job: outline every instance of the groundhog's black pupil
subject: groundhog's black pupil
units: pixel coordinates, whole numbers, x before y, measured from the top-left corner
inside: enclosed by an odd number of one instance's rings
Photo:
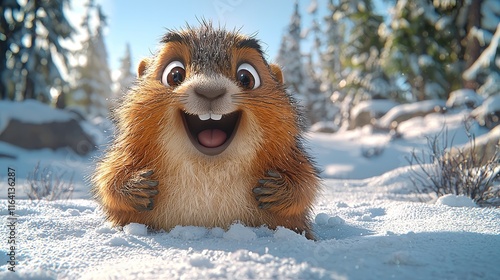
[[[244,88],[248,89],[252,89],[254,85],[254,79],[252,75],[249,71],[243,69],[239,71],[238,70],[237,76],[239,84]]]
[[[176,67],[172,69],[169,76],[168,77],[168,81],[169,85],[178,85],[182,83],[184,79],[185,75],[185,71],[183,68],[179,67]]]

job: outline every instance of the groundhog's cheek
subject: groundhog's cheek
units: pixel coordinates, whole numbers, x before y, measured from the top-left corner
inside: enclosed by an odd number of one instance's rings
[[[256,154],[256,151],[262,147],[263,141],[263,132],[261,127],[258,122],[256,117],[251,113],[247,111],[244,111],[241,118],[239,128],[232,145],[235,150],[237,150],[237,153],[245,155],[252,155]]]
[[[188,151],[192,148],[188,137],[185,131],[180,115],[180,111],[176,109],[172,111],[168,110],[166,111],[162,121],[159,124],[160,136],[157,140],[163,148],[165,153],[177,157],[176,154],[178,154],[182,151]]]

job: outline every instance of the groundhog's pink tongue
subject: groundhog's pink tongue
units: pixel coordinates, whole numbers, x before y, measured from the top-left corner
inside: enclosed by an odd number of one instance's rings
[[[198,140],[200,144],[208,148],[214,148],[222,145],[226,141],[227,135],[224,131],[217,129],[208,129],[201,131],[198,135]]]

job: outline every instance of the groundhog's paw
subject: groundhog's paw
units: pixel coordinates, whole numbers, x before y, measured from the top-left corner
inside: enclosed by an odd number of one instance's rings
[[[158,193],[157,187],[159,182],[151,178],[153,174],[153,170],[149,170],[144,172],[140,172],[135,176],[130,179],[125,185],[123,189],[123,193],[128,197],[131,205],[134,209],[140,212],[149,211],[153,209],[153,202],[154,198]]]
[[[258,180],[258,185],[253,189],[253,193],[255,197],[259,204],[258,205],[260,209],[268,210],[279,209],[285,207],[287,202],[287,194],[286,196],[287,183],[286,178],[278,172],[274,170],[269,170],[264,178]]]

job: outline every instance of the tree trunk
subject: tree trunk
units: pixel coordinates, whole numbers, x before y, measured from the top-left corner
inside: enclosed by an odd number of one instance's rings
[[[3,83],[3,81],[0,81],[0,100],[5,100],[7,99],[7,95],[6,88]],[[0,78],[1,80],[1,76]]]
[[[10,94],[12,99],[15,94],[11,91],[9,94],[8,80],[5,76],[6,71],[12,70],[7,68],[7,53],[12,43],[12,39],[17,32],[19,32],[22,26],[22,22],[20,22],[14,19],[12,22],[8,22],[6,18],[8,12],[11,16],[20,11],[20,6],[15,0],[8,5],[0,7],[0,32],[4,34],[4,39],[0,41],[0,100],[4,100],[8,99]],[[15,42],[19,45],[20,45],[20,42]]]
[[[32,79],[28,74],[25,78],[25,88],[23,94],[23,100],[31,99],[35,99],[36,97],[34,92],[35,88],[35,87],[34,83]]]
[[[8,99],[7,98],[6,85],[4,84],[5,80],[4,78],[4,74],[7,70],[7,66],[6,65],[7,61],[6,57],[8,46],[7,40],[5,40],[0,42],[0,100]],[[1,29],[3,29],[7,30],[6,22],[5,24],[3,19],[1,23],[2,25]]]
[[[23,99],[37,99],[39,93],[34,91],[36,90],[34,78],[37,75],[42,75],[42,73],[36,73],[36,66],[31,69],[27,69],[26,65],[29,63],[24,63],[23,70],[26,70],[25,82],[25,86],[23,94]],[[40,8],[39,4],[35,0],[33,4],[34,5],[32,13],[33,16],[32,21],[32,26],[28,30],[31,38],[31,43],[28,50],[29,54],[29,59],[33,60],[38,59],[35,48],[36,48],[37,29],[38,19],[37,13]],[[38,60],[35,64],[39,64]]]
[[[66,106],[66,94],[63,92],[61,92],[57,98],[56,104],[56,108],[60,109],[64,109]]]
[[[481,53],[481,47],[477,38],[473,36],[470,36],[470,31],[473,27],[480,28],[481,16],[481,8],[482,0],[472,0],[468,13],[467,26],[466,28],[468,36],[466,37],[465,56],[464,55],[465,63],[465,69],[467,69],[477,60]],[[479,85],[477,79],[471,80],[464,80],[464,87],[470,89],[477,90]]]
[[[417,75],[413,78],[410,77],[409,81],[411,86],[413,95],[417,101],[422,101],[427,99],[426,93],[425,90],[425,80],[421,75]]]

